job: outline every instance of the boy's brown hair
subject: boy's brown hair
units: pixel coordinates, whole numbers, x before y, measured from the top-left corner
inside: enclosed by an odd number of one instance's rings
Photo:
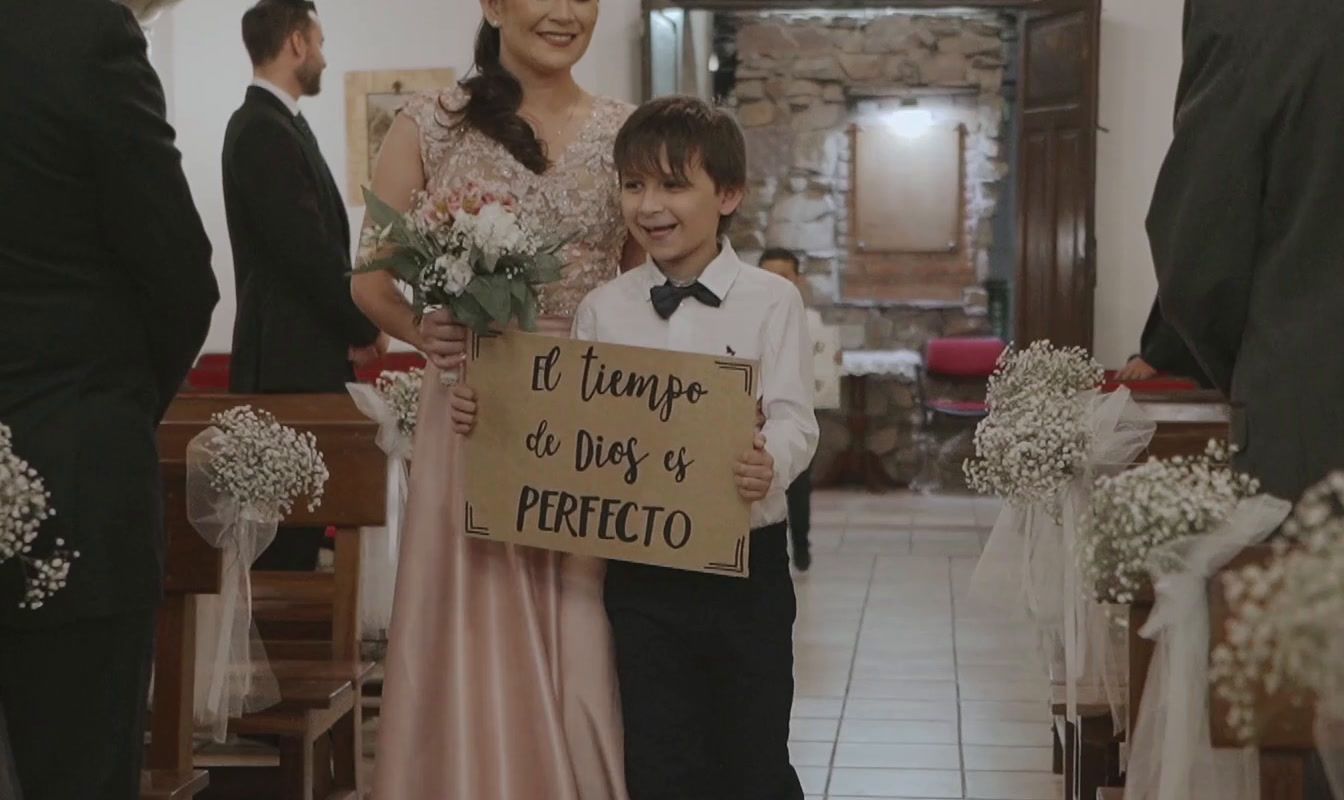
[[[747,179],[746,139],[736,121],[726,112],[696,98],[685,96],[669,96],[649,101],[634,111],[618,133],[614,148],[615,165],[622,178],[632,175],[655,176],[686,182],[689,170],[700,164],[713,182],[717,191],[745,190]],[[719,225],[719,235],[725,233],[734,215],[723,215]],[[664,154],[670,173],[664,170]]]

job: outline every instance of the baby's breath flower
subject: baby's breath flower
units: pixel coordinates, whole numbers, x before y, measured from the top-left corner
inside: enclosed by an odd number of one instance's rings
[[[50,504],[50,495],[37,471],[12,451],[12,430],[0,423],[0,563],[17,558],[22,568],[25,594],[18,604],[20,608],[34,610],[43,606],[48,598],[66,586],[72,561],[80,556],[78,552],[66,549],[64,540],[58,538],[47,556],[35,555],[34,548],[42,523],[56,514]]]
[[[1098,589],[1106,602],[1127,604],[1135,601],[1135,592],[1146,582],[1149,555],[1160,545],[1194,535],[1210,532],[1227,519],[1240,501],[1258,492],[1258,481],[1227,468],[1228,447],[1211,441],[1204,455],[1194,458],[1150,459],[1147,463],[1113,476],[1103,476],[1095,481],[1085,522],[1080,531],[1079,566],[1088,585]]]
[[[1047,341],[1037,341],[1022,351],[1006,350],[989,382],[987,397],[989,414],[976,428],[974,458],[963,465],[970,486],[978,492],[997,494],[1018,505],[1045,503],[1057,517],[1059,490],[1081,469],[1091,444],[1091,430],[1086,415],[1085,391],[1099,387],[1103,373],[1100,365],[1081,348],[1055,348]]]
[[[414,368],[405,372],[383,371],[376,380],[375,387],[396,416],[400,433],[408,437],[414,437],[423,372],[422,368]]]
[[[212,456],[209,467],[212,487],[243,505],[288,515],[297,496],[307,496],[309,511],[315,510],[321,501],[325,483],[330,475],[312,432],[300,432],[281,424],[268,412],[243,405],[212,415],[211,422],[222,433],[211,442]]]
[[[1232,602],[1226,640],[1212,652],[1210,676],[1218,695],[1229,703],[1228,723],[1245,739],[1253,738],[1260,722],[1256,715],[1260,686],[1272,693],[1283,689],[1313,691],[1325,698],[1338,697],[1344,688],[1344,672],[1339,663],[1340,633],[1344,618],[1344,472],[1339,472],[1307,491],[1282,529],[1284,537],[1274,542],[1272,559],[1265,565],[1250,565],[1222,575],[1224,591]]]

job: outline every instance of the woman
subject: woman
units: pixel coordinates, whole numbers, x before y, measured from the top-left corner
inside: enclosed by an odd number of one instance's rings
[[[463,465],[448,414],[448,394],[435,373],[424,381],[386,670],[374,794],[379,800],[625,800],[619,711],[610,634],[601,599],[601,561],[469,539],[462,534]],[[542,288],[540,332],[566,337],[574,309],[588,291],[617,274],[625,242],[611,144],[629,109],[616,101],[590,96],[576,84],[570,70],[589,46],[599,0],[483,0],[484,22],[477,37],[474,75],[457,88],[417,96],[404,107],[385,139],[372,190],[399,210],[409,208],[414,192],[476,183],[486,191],[513,194],[521,222],[538,230],[578,234],[565,253],[568,264],[562,281]],[[385,331],[427,352],[436,372],[459,366],[462,334],[445,311],[429,315],[419,327],[389,274],[358,275],[353,289],[357,303]]]

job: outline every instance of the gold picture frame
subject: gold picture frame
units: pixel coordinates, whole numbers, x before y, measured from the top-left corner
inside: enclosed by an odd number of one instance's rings
[[[348,72],[345,77],[347,123],[347,191],[349,202],[357,207],[363,205],[363,187],[371,184],[373,167],[383,140],[397,112],[410,97],[419,92],[450,87],[456,80],[455,71],[449,67],[423,69],[381,70]]]

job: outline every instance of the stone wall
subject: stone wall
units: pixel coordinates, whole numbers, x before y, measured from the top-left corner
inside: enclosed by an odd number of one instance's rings
[[[747,135],[751,155],[750,196],[732,231],[735,246],[748,254],[765,246],[785,246],[808,255],[808,274],[820,304],[857,300],[962,303],[962,289],[979,285],[989,274],[994,218],[1009,170],[1006,145],[1008,105],[1004,96],[1004,76],[1013,53],[1015,28],[999,15],[938,16],[891,13],[756,12],[736,14],[736,83],[729,98]],[[959,124],[965,129],[963,246],[953,257],[912,254],[855,254],[850,247],[851,123],[880,116],[904,103],[931,110],[940,125]]]
[[[744,12],[736,14],[736,82],[729,98],[747,137],[751,160],[748,198],[730,233],[735,246],[749,261],[765,246],[788,247],[803,255],[812,301],[829,324],[840,326],[845,349],[920,349],[930,337],[989,333],[981,282],[990,275],[995,215],[1011,213],[1001,202],[1009,175],[1008,145],[1010,105],[1004,81],[1015,59],[1015,26],[1009,18],[994,13],[914,14],[883,11],[809,12]],[[960,124],[965,132],[962,247],[952,255],[859,254],[852,251],[849,222],[851,124],[911,103],[930,110],[939,124]],[[869,447],[881,455],[890,474],[905,483],[920,467],[918,399],[914,387],[887,380],[869,382]],[[823,477],[834,454],[848,445],[848,434],[840,414],[823,413],[817,473]],[[955,430],[938,432],[933,451],[941,451],[944,476],[955,484],[967,437]],[[932,387],[933,394],[976,396],[982,387]]]

